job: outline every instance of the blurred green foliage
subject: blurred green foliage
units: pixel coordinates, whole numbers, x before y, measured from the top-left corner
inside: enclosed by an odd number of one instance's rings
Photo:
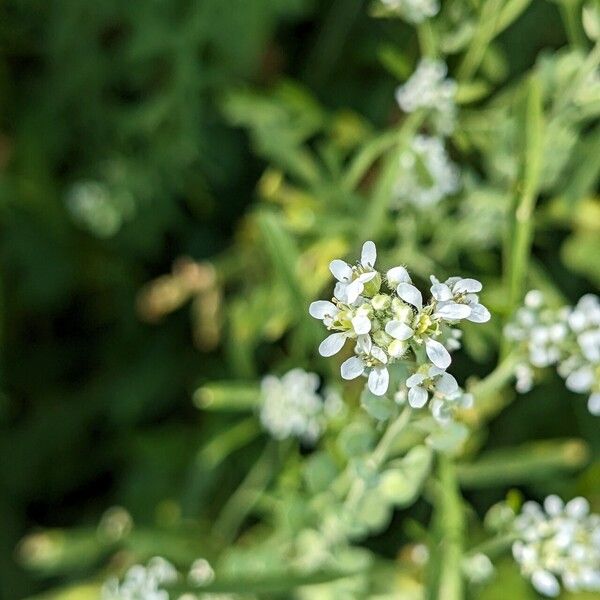
[[[212,557],[232,532],[224,528],[221,541],[207,534],[229,496],[250,476],[255,487],[264,489],[285,450],[268,444],[251,412],[260,375],[303,365],[329,375],[334,367],[314,355],[322,331],[305,317],[308,304],[329,284],[328,260],[353,253],[366,238],[384,242],[388,257],[406,264],[418,278],[459,268],[484,275],[491,291],[485,301],[502,317],[518,305],[522,273],[510,274],[511,288],[503,287],[500,265],[516,183],[540,198],[528,283],[570,302],[600,286],[600,211],[596,190],[600,162],[599,95],[575,99],[576,109],[562,111],[566,90],[575,89],[585,64],[587,41],[579,20],[581,2],[508,2],[494,29],[485,18],[494,2],[463,2],[464,12],[445,17],[437,34],[459,83],[458,100],[465,106],[451,151],[470,159],[462,205],[449,205],[424,220],[408,214],[399,222],[386,218],[392,163],[371,189],[372,164],[398,142],[397,115],[393,89],[413,71],[423,34],[398,21],[368,18],[368,3],[357,0],[147,0],[142,2],[54,0],[50,2],[7,0],[0,9],[0,430],[0,597],[11,600],[92,578],[110,557],[164,555],[183,565],[196,556]],[[599,509],[597,424],[559,379],[548,379],[526,399],[514,404],[471,441],[489,453],[458,471],[469,502],[481,514],[515,485],[535,498],[551,492],[582,493]],[[390,530],[368,539],[367,546],[393,561],[403,545],[420,537],[394,519],[419,493],[431,458],[410,451],[394,473],[410,470],[410,490],[388,478],[383,491],[390,503],[377,512],[374,499],[367,530],[392,520]],[[470,357],[457,364],[462,376],[482,375],[493,367],[499,326],[483,332],[466,329],[464,343]],[[233,547],[224,564],[272,564],[279,575],[257,591],[275,595],[293,584],[275,542],[252,552]],[[96,527],[106,508],[125,506],[136,524],[123,546],[98,536]],[[294,532],[294,518],[304,510],[301,495],[282,504],[276,490],[268,499],[276,530]],[[499,587],[486,589],[479,598],[502,598],[509,580],[516,598],[535,597],[513,568],[502,565]],[[314,454],[305,475],[310,489],[320,491],[333,476],[326,455]],[[372,446],[370,425],[354,438],[348,433],[341,454],[357,455]],[[560,439],[540,464],[531,459],[547,437]],[[86,582],[80,590],[47,598],[90,598],[98,589]],[[497,460],[509,470],[482,484],[476,469],[495,470]],[[423,501],[405,513],[415,523],[429,512]],[[345,558],[359,575],[369,562],[360,554]],[[411,582],[400,569],[393,571],[408,599]],[[572,436],[583,454],[562,455]],[[376,419],[389,407],[371,404],[366,410]],[[18,544],[25,534],[44,528],[52,531]],[[295,471],[283,485],[291,490],[299,476]],[[543,120],[544,139],[530,131]],[[237,588],[253,592],[243,577]],[[385,578],[390,564],[377,566]]]

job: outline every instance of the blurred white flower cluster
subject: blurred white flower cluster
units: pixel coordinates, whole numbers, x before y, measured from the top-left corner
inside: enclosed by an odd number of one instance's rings
[[[454,130],[456,118],[456,109],[455,100],[457,85],[453,79],[447,78],[447,66],[442,60],[423,58],[419,63],[416,70],[406,83],[396,90],[396,99],[403,112],[411,113],[421,109],[427,111],[432,120],[433,127],[440,135],[448,135]]]
[[[390,378],[388,367],[412,351],[417,361],[415,370],[423,376],[410,380],[415,389],[409,392],[409,403],[424,406],[430,390],[444,397],[453,395],[456,391],[452,382],[444,373],[452,361],[449,351],[460,346],[451,326],[464,319],[479,323],[489,320],[491,314],[479,302],[478,292],[482,289],[481,283],[473,279],[454,277],[443,283],[431,276],[431,300],[425,305],[420,291],[414,286],[406,269],[399,265],[382,274],[374,268],[377,253],[374,242],[368,241],[363,244],[360,262],[352,266],[338,259],[331,262],[330,269],[337,280],[332,301],[316,301],[311,304],[309,311],[314,318],[320,319],[331,333],[319,346],[320,355],[328,357],[337,354],[349,339],[353,341],[355,355],[341,363],[341,376],[348,381],[364,374],[368,379],[368,388],[374,395],[383,395],[387,392]]]
[[[564,378],[566,387],[574,392],[589,394],[588,407],[592,414],[600,415],[600,300],[597,296],[590,294],[583,296],[575,307],[549,308],[541,292],[535,290],[528,293],[525,298],[524,306],[517,311],[514,318],[505,328],[505,334],[508,339],[519,344],[523,355],[523,360],[516,368],[517,390],[522,393],[529,391],[533,385],[535,369],[556,366],[558,374]]]
[[[169,600],[169,592],[163,589],[163,586],[175,583],[178,578],[178,572],[170,562],[160,557],[154,557],[145,565],[133,565],[126,573],[121,583],[115,576],[106,581],[101,590],[101,600]]]
[[[116,234],[134,211],[135,205],[133,197],[126,191],[113,189],[107,184],[91,180],[83,180],[72,185],[66,197],[65,203],[73,219],[80,225],[84,227],[100,238],[107,238]]]
[[[263,378],[261,385],[260,419],[263,426],[275,439],[281,440],[291,437],[295,437],[306,443],[315,443],[324,431],[328,420],[334,416],[341,410],[342,402],[340,397],[335,391],[326,389],[323,398],[318,392],[320,381],[318,375],[296,368],[279,378],[273,375],[269,375]]]
[[[420,23],[427,19],[436,15],[440,9],[440,4],[438,0],[381,0],[381,3],[387,10],[399,15],[402,18],[408,22],[416,24]]]
[[[444,198],[457,192],[460,184],[459,171],[455,164],[451,162],[446,152],[442,139],[425,135],[418,135],[413,138],[410,147],[403,152],[400,159],[401,174],[396,185],[395,192],[398,205],[409,203],[419,208],[428,208],[436,204]]]
[[[565,589],[572,592],[584,591],[593,592],[600,592],[600,516],[589,512],[589,504],[584,498],[578,497],[565,504],[558,496],[552,495],[546,498],[542,507],[534,502],[526,502],[514,523],[514,531],[520,539],[512,544],[513,555],[525,577],[529,578],[537,591],[547,596],[554,597],[559,595],[561,582]]]
[[[170,596],[169,592],[163,588],[179,581],[179,574],[176,568],[168,561],[160,556],[150,559],[146,566],[140,565],[135,565],[129,568],[121,582],[115,577],[108,579],[104,584],[101,591],[101,600],[169,600]],[[205,558],[199,558],[194,561],[189,569],[188,578],[189,583],[196,587],[202,587],[212,582],[215,575],[211,565]],[[195,598],[192,594],[186,594],[178,596],[179,600],[190,597]]]

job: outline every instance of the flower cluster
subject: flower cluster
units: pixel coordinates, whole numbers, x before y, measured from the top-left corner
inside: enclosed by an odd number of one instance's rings
[[[425,364],[409,377],[394,397],[395,401],[400,404],[407,401],[412,408],[423,408],[428,402],[433,417],[442,424],[447,423],[451,420],[455,410],[459,408],[469,408],[473,406],[474,400],[472,395],[464,392],[452,375],[434,365]]]
[[[381,3],[387,10],[399,15],[402,18],[408,22],[416,24],[420,23],[431,17],[435,16],[440,11],[440,4],[438,0],[381,0]]]
[[[456,117],[455,97],[457,89],[457,85],[455,81],[447,77],[447,67],[445,63],[439,60],[427,58],[423,58],[414,73],[407,82],[396,90],[396,99],[401,109],[408,113],[423,109],[429,112],[433,120],[433,124],[438,132],[444,135],[450,134],[454,129]]]
[[[565,505],[559,497],[553,495],[546,498],[542,507],[534,502],[526,502],[514,523],[514,532],[520,539],[513,544],[513,555],[520,567],[522,574],[530,579],[536,590],[545,595],[555,597],[560,593],[560,582],[569,591],[575,592],[580,591],[600,592],[600,515],[590,514],[588,502],[583,498],[579,497],[570,501]]]
[[[412,351],[421,364],[425,362],[424,353],[434,367],[444,372],[452,362],[448,348],[455,349],[458,342],[450,326],[464,319],[479,323],[489,320],[491,314],[479,302],[478,292],[482,289],[481,283],[473,279],[454,277],[442,283],[432,276],[431,300],[425,305],[420,291],[414,286],[406,269],[401,266],[394,267],[383,275],[375,269],[376,248],[372,240],[363,244],[360,262],[352,266],[341,260],[331,261],[330,270],[337,280],[332,301],[318,301],[311,303],[309,311],[312,316],[321,320],[332,333],[320,344],[319,351],[322,356],[331,356],[339,352],[348,340],[353,340],[355,355],[341,363],[341,374],[344,379],[350,380],[362,375],[367,376],[369,390],[376,395],[385,395],[389,385],[389,366]]]
[[[318,375],[296,368],[279,378],[273,375],[269,375],[263,378],[261,385],[260,419],[263,426],[274,438],[280,440],[295,436],[306,443],[313,443],[317,441],[325,428],[327,421],[340,410],[341,400],[338,394],[332,390],[325,390],[324,399],[318,392],[320,381]]]
[[[400,159],[401,175],[396,185],[395,191],[398,204],[410,203],[420,208],[427,208],[436,204],[444,198],[457,192],[460,184],[459,172],[456,166],[450,161],[440,138],[423,135],[417,135],[413,139],[410,147],[402,153]]]
[[[589,394],[588,407],[592,414],[600,414],[600,300],[597,296],[590,294],[583,296],[574,307],[565,307],[554,309],[548,307],[542,294],[538,291],[531,291],[526,296],[524,306],[517,311],[514,318],[505,328],[505,334],[508,339],[518,343],[523,355],[523,361],[516,367],[517,387],[518,392],[527,392],[533,385],[535,369],[556,366],[558,374],[564,378],[567,388],[574,392]]]
[[[169,593],[162,587],[174,583],[178,580],[178,572],[170,562],[160,557],[153,557],[146,566],[140,565],[133,565],[126,573],[121,583],[116,577],[108,579],[102,587],[101,600],[169,600]]]

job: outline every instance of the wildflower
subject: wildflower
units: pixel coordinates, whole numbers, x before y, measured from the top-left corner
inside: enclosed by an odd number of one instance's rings
[[[133,565],[126,573],[122,582],[115,578],[111,578],[102,586],[101,595],[102,600],[169,600],[169,593],[162,587],[174,583],[178,580],[178,574],[174,566],[168,561],[160,557],[153,557],[146,566],[140,565]]]
[[[435,128],[441,135],[446,135],[452,132],[455,125],[456,113],[455,98],[457,87],[456,81],[446,78],[447,72],[447,66],[442,60],[422,58],[414,73],[406,83],[398,88],[396,92],[396,100],[403,111],[410,113],[423,108],[432,116]]]
[[[415,24],[421,23],[427,19],[438,14],[440,7],[439,0],[381,0],[382,5],[388,10],[397,14],[408,22]]]
[[[330,412],[321,396],[317,391],[320,383],[318,375],[299,369],[293,369],[280,378],[270,375],[263,378],[261,385],[261,395],[260,420],[265,429],[276,439],[280,440],[295,436],[306,443],[314,444],[326,428],[327,417],[326,412]],[[329,395],[330,401],[335,401],[334,395]]]
[[[437,316],[452,320],[466,319],[473,322],[481,323],[488,322],[491,316],[488,310],[480,303],[477,293],[481,291],[482,285],[479,281],[469,278],[451,277],[443,283],[431,275],[431,294],[437,302],[435,312]]]
[[[466,394],[459,386],[456,380],[452,375],[433,365],[422,365],[418,371],[409,377],[396,395],[395,400],[400,403],[405,396],[412,408],[422,408],[429,402],[430,411],[436,420],[443,424],[449,422],[457,408],[469,408],[473,402],[472,394]],[[405,395],[402,391],[404,386],[407,391]]]
[[[600,516],[589,512],[589,504],[584,498],[578,497],[565,504],[558,496],[552,495],[546,498],[542,506],[534,502],[526,502],[523,506],[521,513],[514,521],[513,528],[520,539],[513,544],[512,551],[523,575],[530,579],[537,591],[547,596],[555,597],[560,593],[561,583],[564,588],[572,592],[583,591],[596,592],[600,591]]]
[[[336,259],[331,264],[331,270],[338,280],[332,301],[317,300],[310,305],[309,312],[314,318],[320,319],[331,333],[319,346],[320,354],[327,357],[338,353],[349,339],[354,343],[354,356],[344,361],[341,367],[342,378],[349,380],[361,376],[367,377],[369,390],[376,395],[385,395],[389,384],[389,366],[402,359],[411,349],[416,356],[422,346],[430,362],[443,371],[452,363],[449,349],[439,340],[445,340],[451,349],[457,349],[459,333],[449,326],[465,317],[480,323],[489,318],[489,312],[480,304],[476,291],[480,291],[482,284],[471,279],[454,278],[448,281],[449,296],[443,300],[433,299],[425,306],[420,290],[413,284],[405,266],[393,267],[383,275],[375,269],[376,249],[373,242],[367,241],[363,246],[360,262],[353,266]]]
[[[542,294],[534,290],[526,295],[524,306],[518,310],[513,319],[505,328],[505,334],[508,339],[517,343],[523,355],[523,361],[516,367],[517,387],[518,392],[530,391],[533,381],[535,368],[539,369],[551,366],[555,366],[559,375],[565,379],[565,385],[571,391],[588,394],[588,408],[592,414],[600,415],[600,300],[597,296],[589,294],[582,297],[575,307],[565,307],[554,309],[548,307]]]
[[[444,198],[457,192],[460,185],[459,172],[457,168],[450,160],[440,138],[423,135],[418,135],[413,138],[410,147],[400,155],[401,174],[395,188],[398,204],[410,203],[419,208],[423,209],[428,208],[438,203]]]

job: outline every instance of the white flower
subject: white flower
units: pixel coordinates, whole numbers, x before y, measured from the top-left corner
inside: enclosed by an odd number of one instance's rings
[[[473,398],[471,394],[465,394],[453,376],[437,366],[422,367],[405,381],[405,385],[408,391],[407,395],[408,403],[414,408],[423,408],[429,401],[429,408],[434,418],[442,424],[449,422],[452,418],[456,408],[467,408],[472,406]],[[397,401],[402,400],[404,393],[401,389],[398,393]]]
[[[419,208],[424,209],[435,205],[447,196],[454,194],[458,191],[460,185],[459,172],[457,168],[450,160],[445,150],[443,142],[440,138],[423,135],[417,135],[411,142],[410,148],[403,152],[400,158],[401,171],[395,187],[395,192],[397,199],[397,205],[410,203]]]
[[[555,366],[559,375],[565,379],[565,384],[568,389],[577,393],[589,394],[588,407],[592,414],[600,414],[600,313],[600,299],[596,296],[589,294],[581,298],[575,307],[566,307],[555,309],[547,307],[543,295],[535,290],[528,293],[525,298],[525,306],[518,310],[513,320],[505,327],[505,337],[519,344],[526,359],[517,368],[517,391],[528,391],[533,381],[533,367],[540,368]]]
[[[482,285],[479,281],[471,278],[451,277],[443,283],[431,275],[431,294],[436,301],[436,306],[434,316],[438,316],[447,320],[456,321],[463,319],[478,323],[488,322],[491,317],[489,311],[480,303],[477,293],[481,291]]]
[[[101,600],[169,600],[169,593],[162,587],[174,583],[178,580],[178,574],[174,566],[164,558],[154,557],[148,562],[147,566],[137,565],[132,566],[126,573],[121,584],[117,578],[111,578],[104,583],[101,592]]]
[[[443,396],[447,396],[452,394],[458,390],[458,384],[456,380],[453,376],[441,369],[433,365],[424,373],[420,372],[412,375],[406,380],[406,385],[409,389],[408,394],[408,402],[414,408],[423,408],[429,399],[429,393],[437,393]]]
[[[293,369],[280,378],[270,375],[263,378],[261,385],[261,395],[260,418],[263,427],[276,439],[280,440],[292,437],[296,437],[306,443],[315,443],[325,429],[327,419],[325,412],[323,398],[318,394],[319,378],[316,374],[307,372],[301,369]]]
[[[364,285],[376,277],[378,273],[373,269],[376,259],[376,249],[375,245],[372,241],[368,241],[363,244],[360,262],[358,266],[353,267],[339,259],[333,260],[330,264],[330,270],[338,282],[335,287],[334,296],[342,302],[353,304],[364,290]]]
[[[435,16],[439,11],[440,7],[439,0],[381,0],[381,3],[389,10],[393,11],[408,22],[415,24],[421,23],[428,18]]]
[[[434,59],[422,58],[415,72],[407,82],[396,90],[396,99],[401,109],[409,113],[423,108],[432,114],[436,129],[442,134],[446,135],[452,132],[455,126],[456,108],[454,100],[456,95],[457,85],[454,80],[446,78],[447,68],[444,62]]]
[[[519,564],[522,574],[530,579],[537,591],[549,597],[555,597],[560,593],[561,583],[569,591],[581,591],[600,592],[600,516],[589,513],[589,504],[583,497],[576,498],[565,504],[558,496],[552,495],[546,498],[542,507],[534,502],[526,502],[523,506],[521,513],[514,521],[514,532],[521,538],[513,544],[512,550],[514,558]]]
[[[388,359],[385,352],[377,346],[373,345],[370,337],[365,335],[358,338],[356,348],[357,355],[346,360],[341,366],[341,374],[344,379],[351,380],[363,375],[366,371],[368,374],[368,388],[374,394],[380,396],[386,393],[389,383],[389,373],[387,367]]]
[[[425,306],[421,292],[413,283],[405,267],[397,266],[387,271],[384,276],[374,269],[377,252],[373,242],[366,242],[363,247],[360,263],[353,267],[341,260],[331,262],[331,270],[338,280],[333,301],[314,301],[309,308],[310,315],[322,321],[331,334],[320,344],[319,351],[322,356],[333,356],[343,348],[347,340],[354,342],[354,355],[341,365],[342,378],[349,380],[362,376],[368,377],[368,390],[377,395],[385,395],[389,384],[389,366],[411,351],[422,360],[421,347],[434,366],[444,371],[452,362],[448,348],[455,349],[460,347],[460,332],[448,326],[459,319],[468,318],[476,322],[484,322],[482,315],[488,311],[479,304],[476,292],[481,289],[481,284],[471,279],[454,278],[445,284],[436,283],[441,288],[448,289],[448,298],[441,300],[434,299]]]

